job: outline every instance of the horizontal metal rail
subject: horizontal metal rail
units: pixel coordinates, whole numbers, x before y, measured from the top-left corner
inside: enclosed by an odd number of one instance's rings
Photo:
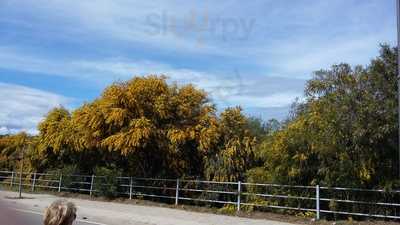
[[[212,181],[196,180],[187,180],[183,179],[181,180],[180,181],[180,182],[195,183],[201,183],[216,184],[226,184],[237,185],[237,182],[224,182]]]
[[[83,177],[90,178],[93,176],[89,175],[79,175],[73,174],[71,175],[64,175],[62,176],[75,177]]]
[[[58,180],[50,180],[44,179],[36,178],[36,181],[41,181],[46,182],[57,183],[60,181]]]
[[[89,185],[92,183],[88,182],[76,181],[72,181],[74,182],[70,182],[70,184],[84,184]]]
[[[364,201],[350,200],[334,199],[326,198],[320,198],[320,201],[330,201],[346,203],[364,204],[375,205],[389,206],[393,206],[400,207],[400,204],[396,203],[392,203],[378,202],[368,202]]]
[[[174,182],[177,180],[175,179],[170,179],[154,178],[146,178],[136,177],[132,177],[133,180],[137,180],[152,181],[167,181]]]
[[[267,194],[263,194],[253,193],[245,192],[241,194],[246,195],[250,195],[264,197],[278,198],[293,199],[310,200],[316,200],[316,198],[310,197],[295,196],[285,195],[279,195]]]
[[[36,175],[44,176],[48,177],[49,176],[54,176],[55,177],[60,176],[60,174],[50,173],[36,173]]]
[[[321,190],[335,190],[352,191],[370,192],[376,192],[393,193],[400,193],[400,190],[393,190],[375,189],[367,189],[355,188],[351,188],[333,187],[320,187]]]
[[[97,193],[101,193],[100,187],[107,187],[115,185],[118,189],[115,193],[129,197],[136,196],[165,199],[175,199],[175,204],[181,201],[203,202],[235,205],[239,211],[241,206],[249,206],[262,207],[274,209],[293,210],[315,212],[317,216],[320,213],[344,215],[360,216],[390,219],[400,219],[400,215],[390,215],[400,212],[400,202],[396,201],[392,202],[361,200],[356,200],[356,196],[352,196],[352,199],[345,199],[345,197],[327,198],[331,194],[347,192],[354,194],[359,192],[376,193],[387,197],[386,194],[396,195],[400,194],[400,190],[369,189],[355,188],[329,187],[294,185],[284,185],[268,183],[250,183],[213,181],[182,179],[145,178],[141,177],[115,177],[117,184],[113,183],[107,183],[106,176],[85,175],[71,174],[73,175],[42,173],[31,173],[23,172],[21,178],[23,187],[32,187],[31,191],[35,191],[35,187],[42,188],[46,188],[61,191],[74,191],[85,192],[85,194]],[[9,171],[0,171],[0,183],[4,186],[8,186],[19,185],[19,178],[22,173]],[[330,201],[354,205],[359,204],[361,208],[353,207],[350,211],[342,210],[329,210],[328,204],[322,204],[320,209],[320,202],[332,202]],[[267,204],[257,203],[251,196],[263,198],[271,198],[280,204]],[[372,205],[377,207],[370,213],[365,213]],[[219,195],[204,195],[200,193],[214,193]],[[308,204],[301,208],[298,204],[304,203]],[[288,201],[293,199],[299,201]],[[268,192],[268,190],[273,190],[273,192]],[[71,178],[62,180],[66,177]],[[364,194],[360,193],[362,198]],[[392,201],[398,198],[392,198]],[[385,213],[381,212],[383,208]],[[296,190],[289,190],[292,188]]]
[[[173,199],[176,197],[172,196],[156,195],[152,194],[148,194],[142,193],[132,192],[132,195],[141,196],[147,197],[151,197],[164,198]]]
[[[175,188],[168,187],[164,187],[148,186],[136,185],[132,185],[133,188],[144,188],[151,189],[166,190],[175,190]]]
[[[35,184],[35,187],[49,188],[54,189],[58,189],[58,185],[57,187],[53,186],[41,185]]]
[[[236,202],[224,201],[216,200],[202,199],[196,198],[182,197],[177,198],[180,200],[190,200],[194,201],[207,202],[214,203],[229,204],[236,204]]]
[[[311,189],[315,189],[315,186],[309,186],[293,185],[285,185],[275,184],[267,183],[263,184],[259,183],[241,183],[242,185],[255,186],[260,186],[273,187],[277,187],[294,188],[302,188]]]
[[[293,210],[304,211],[309,211],[314,212],[317,210],[315,209],[306,208],[296,207],[281,206],[273,205],[263,204],[247,203],[243,203],[243,205],[251,206],[262,207],[272,208],[279,209]]]
[[[7,184],[11,184],[11,181],[6,182],[8,181],[0,181],[0,183]],[[14,181],[14,183],[15,183],[15,182]]]
[[[66,190],[70,190],[81,191],[90,192],[91,190],[90,189],[76,188],[65,187],[61,187],[61,189]]]
[[[178,189],[182,191],[195,192],[199,192],[214,193],[229,194],[237,195],[237,192],[222,191],[208,190],[197,189],[183,188]]]

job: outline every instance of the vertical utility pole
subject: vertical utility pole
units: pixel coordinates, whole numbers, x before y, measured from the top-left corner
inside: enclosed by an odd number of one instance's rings
[[[24,146],[21,153],[20,164],[20,169],[19,184],[19,189],[18,187],[19,194],[19,198],[22,198],[22,177],[23,169],[24,153],[25,148]]]
[[[398,136],[398,152],[399,150],[398,157],[398,166],[399,178],[400,176],[400,0],[396,0],[396,4],[397,24],[397,57],[398,69],[397,73],[398,97],[398,124],[399,122],[398,127],[399,131]]]
[[[34,192],[36,180],[36,172],[33,174],[32,187],[31,191]]]

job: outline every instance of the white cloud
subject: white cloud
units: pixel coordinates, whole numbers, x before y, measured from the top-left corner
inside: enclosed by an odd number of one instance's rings
[[[166,75],[174,81],[182,83],[192,83],[207,90],[218,88],[222,86],[222,82],[226,86],[231,86],[232,79],[223,79],[221,74],[215,74],[184,68],[178,68],[172,65],[154,61],[146,60],[132,60],[121,58],[107,58],[94,60],[82,59],[75,59],[71,60],[41,57],[36,55],[31,55],[27,52],[22,52],[17,48],[5,47],[0,46],[0,68],[5,69],[31,73],[31,76],[39,76],[42,74],[72,78],[83,81],[97,84],[98,86],[103,87],[115,81],[129,79],[136,75],[162,74]]]
[[[17,2],[11,2],[5,5],[0,8],[0,13],[6,14],[8,9],[13,10],[15,18],[12,23],[28,27],[29,29],[40,30],[47,32],[52,31],[50,35],[55,35],[67,39],[75,39],[78,37],[81,39],[95,39],[99,37],[108,41],[122,42],[160,49],[167,49],[175,52],[216,54],[225,55],[226,53],[218,46],[210,42],[199,41],[197,34],[192,35],[178,34],[172,31],[176,28],[175,24],[183,25],[187,17],[190,17],[192,12],[198,10],[199,4],[181,4],[175,1],[175,4],[162,1],[120,1],[100,0],[95,2],[91,1],[78,1],[73,4],[69,1],[64,0],[54,1],[30,1],[28,0],[24,2],[23,7]],[[26,14],[30,14],[39,23],[34,23],[25,24]],[[208,8],[204,16],[208,16],[212,12]],[[150,16],[156,16],[156,20],[152,21]],[[218,10],[224,5],[219,4]],[[166,20],[164,22],[164,15],[167,15]],[[204,7],[212,5],[208,3]]]
[[[39,0],[13,1],[0,1],[0,20],[4,41],[0,43],[0,68],[39,75],[44,74],[71,78],[87,85],[95,85],[100,89],[114,81],[130,79],[133,75],[163,74],[180,83],[191,83],[210,92],[214,101],[223,106],[240,105],[250,108],[269,108],[280,112],[296,97],[301,97],[304,81],[296,78],[308,78],[314,70],[329,67],[332,63],[348,62],[352,64],[366,64],[370,58],[376,56],[379,42],[394,43],[395,37],[394,5],[380,0],[363,1],[349,0],[322,1],[304,0],[292,2],[289,8],[286,1],[258,0],[244,3],[237,1],[185,1],[185,5],[179,0],[164,1],[118,0],[77,1],[59,0],[55,1]],[[7,104],[15,109],[3,107],[5,97],[0,98],[0,133],[17,129],[35,129],[39,116],[31,116],[29,112],[39,115],[41,109],[66,101],[64,97],[33,89],[16,86],[11,99]],[[224,40],[221,35],[221,23],[224,19],[249,22],[254,19],[254,25],[247,34],[249,39],[238,41]],[[175,33],[174,29],[180,30],[193,15],[195,24],[186,32]],[[248,77],[238,72],[234,68],[256,72]],[[196,69],[180,65],[189,65],[198,59],[204,64],[196,65]],[[211,60],[223,71],[216,71],[206,63]],[[211,20],[220,21],[215,30],[209,26]],[[157,27],[148,22],[151,16],[157,19]],[[53,96],[50,102],[43,102],[42,96]],[[170,64],[159,60],[167,56]],[[24,115],[16,116],[20,107]],[[40,92],[40,97],[27,94]],[[1,96],[6,96],[4,90],[0,90]],[[242,35],[239,31],[231,36]]]
[[[255,53],[260,56],[263,55],[270,55],[270,57],[258,57],[258,63],[271,72],[271,74],[289,77],[309,78],[315,70],[328,69],[331,65],[341,63],[348,63],[351,65],[364,65],[368,64],[370,60],[378,55],[379,48],[379,44],[384,43],[387,34],[379,33],[375,35],[362,37],[353,37],[349,36],[341,37],[333,37],[331,41],[315,40],[311,37],[307,40],[294,40],[291,42],[285,42],[277,41],[276,46],[278,47],[269,50],[269,53],[263,52]]]
[[[96,40],[100,39],[102,44],[96,48],[107,46],[134,46],[140,49],[149,48],[155,51],[171,54],[189,55],[199,57],[210,55],[226,56],[230,59],[240,59],[266,71],[271,75],[278,76],[308,77],[314,70],[327,67],[334,63],[345,61],[354,64],[364,64],[376,54],[380,42],[395,43],[395,26],[394,10],[390,11],[390,3],[374,0],[362,2],[342,0],[317,2],[308,0],[296,1],[289,8],[285,1],[254,1],[243,4],[236,1],[219,2],[211,1],[188,1],[183,4],[179,1],[162,1],[116,0],[80,1],[73,4],[66,0],[52,1],[40,1],[26,0],[23,8],[18,1],[10,1],[0,8],[0,14],[6,15],[10,11],[12,16],[0,19],[14,25],[21,30],[21,36],[33,31],[34,35],[44,35],[39,39],[68,39],[72,43],[81,42],[90,46],[99,44]],[[255,20],[254,26],[251,30],[249,39],[237,42],[224,41],[221,37],[212,34],[216,31],[208,26],[199,27],[203,21],[209,25],[214,20],[232,19],[238,22],[242,19],[248,21]],[[172,31],[181,27],[193,15],[196,22],[193,27],[182,35],[175,35]],[[154,26],[147,19],[152,15],[159,18],[157,25],[161,32],[154,32]],[[26,23],[26,14],[33,18],[33,22]],[[177,26],[171,27],[166,24],[174,21]],[[168,29],[165,33],[162,29]],[[38,61],[38,67],[42,62]]]
[[[168,64],[151,61],[137,61],[118,58],[103,59],[97,60],[85,60],[63,61],[56,59],[51,59],[36,57],[26,54],[22,54],[14,49],[0,48],[4,51],[0,51],[0,68],[29,72],[35,72],[35,74],[47,74],[68,77],[72,77],[87,83],[96,83],[100,89],[115,81],[129,79],[135,75],[161,74],[169,76],[170,81],[175,81],[179,84],[186,84],[190,83],[208,92],[213,101],[221,108],[228,106],[240,105],[244,107],[253,107],[272,108],[288,106],[297,97],[301,97],[304,80],[290,79],[286,78],[263,76],[248,76],[235,69],[224,73],[224,74],[200,71],[184,68],[178,68]],[[282,84],[288,88],[286,92],[282,92]]]
[[[269,95],[263,96],[240,96],[242,95],[233,96],[229,98],[229,102],[230,102],[241,105],[245,107],[254,108],[275,108],[286,107],[288,106],[295,101],[296,98],[300,98],[301,97],[299,93],[287,91],[287,92],[274,93]]]
[[[37,133],[36,126],[43,118],[46,113],[53,108],[62,105],[67,106],[71,99],[59,95],[44,91],[23,86],[5,83],[0,83],[0,134],[9,133],[15,133],[21,131],[25,131],[33,134]]]

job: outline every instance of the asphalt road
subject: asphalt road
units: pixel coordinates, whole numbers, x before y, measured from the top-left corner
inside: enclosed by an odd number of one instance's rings
[[[43,223],[43,216],[41,213],[33,211],[20,209],[13,208],[9,208],[9,212],[7,216],[7,221],[9,220],[13,220],[13,219],[9,217],[13,217],[18,218],[18,223],[15,224],[21,225],[25,223],[31,225],[42,225]],[[86,221],[82,219],[79,219],[74,222],[74,225],[105,225],[107,224],[91,221]],[[0,214],[0,220],[0,224],[3,224],[2,222],[1,221],[5,221],[5,218],[1,218],[2,217]],[[5,224],[3,225],[8,225],[10,224]]]
[[[278,225],[294,225],[289,223],[260,219],[255,219],[232,216],[187,211],[177,208],[171,208],[154,206],[140,205],[129,202],[122,203],[118,202],[96,201],[94,199],[66,198],[65,199],[74,203],[77,207],[77,220],[75,224],[90,225],[185,225]],[[23,193],[24,198],[20,199],[14,198],[18,193],[7,191],[0,191],[0,225],[42,225],[42,214],[47,206],[56,200],[62,198],[59,196],[44,194]],[[13,222],[20,217],[25,220],[19,223]]]

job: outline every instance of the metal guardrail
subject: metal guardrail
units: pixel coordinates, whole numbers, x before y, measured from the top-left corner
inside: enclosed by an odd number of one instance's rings
[[[173,200],[176,205],[183,204],[188,201],[209,204],[233,205],[239,212],[243,206],[270,209],[290,210],[315,213],[315,218],[320,219],[320,213],[388,219],[400,219],[400,190],[367,189],[355,188],[330,187],[291,185],[269,184],[237,182],[224,182],[197,180],[151,178],[126,177],[116,177],[117,182],[118,194],[128,196],[130,200],[135,196]],[[58,192],[65,191],[76,191],[86,193],[90,195],[100,192],[99,188],[110,186],[112,184],[94,182],[107,177],[91,175],[77,175],[38,173],[22,173],[22,186],[30,187],[30,191],[34,192],[36,188],[50,189]],[[0,171],[0,184],[12,186],[18,185],[20,173],[9,171]],[[370,210],[371,207],[384,208]],[[339,208],[337,204],[342,204]]]

